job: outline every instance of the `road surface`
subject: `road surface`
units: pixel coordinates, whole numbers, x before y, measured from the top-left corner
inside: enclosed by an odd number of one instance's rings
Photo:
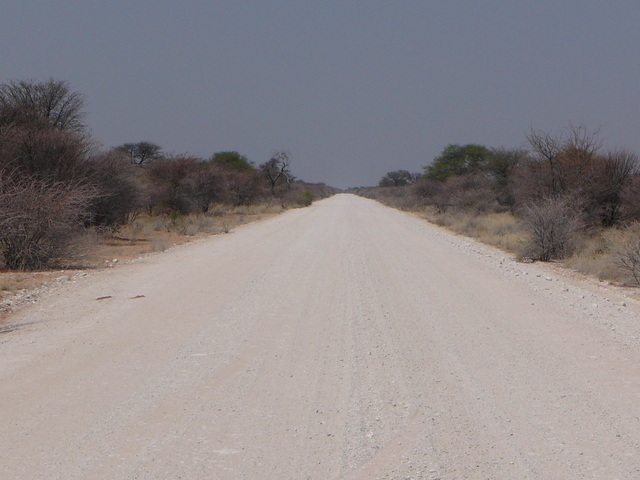
[[[638,303],[606,287],[570,278],[540,265],[522,265],[493,249],[446,232],[418,218],[351,195],[339,195],[301,209],[97,273],[71,278],[13,316],[9,322],[20,327],[0,334],[0,478],[5,479],[433,479],[640,479],[640,327]]]

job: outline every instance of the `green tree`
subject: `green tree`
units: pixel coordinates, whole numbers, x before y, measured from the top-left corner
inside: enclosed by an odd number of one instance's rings
[[[126,143],[114,148],[115,150],[126,154],[132,163],[138,165],[142,165],[156,159],[160,158],[162,155],[162,151],[161,147],[151,142],[142,141],[144,142],[130,143]]]
[[[383,187],[394,186],[404,186],[409,185],[413,183],[420,178],[421,174],[413,174],[406,170],[390,171],[379,181],[379,186]]]
[[[511,178],[516,168],[522,164],[527,155],[526,150],[518,149],[507,149],[502,147],[500,148],[492,148],[486,164],[486,169],[493,179],[494,183],[494,190],[496,194],[498,202],[502,205],[513,207],[516,202],[511,183]]]
[[[209,161],[222,167],[228,168],[239,171],[249,171],[254,169],[253,163],[249,161],[246,156],[242,155],[236,151],[224,151],[220,152],[214,153]]]
[[[469,144],[462,146],[455,144],[449,144],[438,157],[434,159],[432,164],[424,167],[425,175],[422,177],[427,180],[444,181],[448,178],[454,175],[463,175],[483,172],[486,168],[490,153],[486,146],[474,144]]]

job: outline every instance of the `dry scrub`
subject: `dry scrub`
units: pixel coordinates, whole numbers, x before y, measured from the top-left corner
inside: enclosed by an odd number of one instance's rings
[[[564,261],[565,265],[582,273],[594,276],[603,281],[608,281],[624,285],[640,285],[640,224],[635,223],[625,228],[615,228],[605,229],[593,234],[582,241],[576,253]]]
[[[606,281],[621,285],[640,285],[640,224],[636,223],[614,228],[593,228],[587,231],[579,231],[578,217],[568,216],[564,208],[530,208],[537,215],[531,215],[529,230],[541,225],[534,220],[544,223],[545,219],[543,213],[557,213],[551,219],[560,220],[553,225],[561,228],[565,243],[560,247],[569,253],[567,257],[560,260],[562,264],[581,273],[595,277],[602,281]],[[530,260],[537,254],[531,249],[547,247],[546,229],[540,230],[536,245],[531,243],[532,236],[521,216],[508,211],[483,213],[459,208],[440,209],[435,206],[425,205],[410,187],[371,187],[358,189],[357,193],[403,211],[411,211],[433,223],[446,228],[458,234],[474,238],[484,243],[492,245],[512,254],[517,258]]]
[[[20,271],[0,270],[0,315],[11,311],[12,307],[6,303],[15,295],[26,295],[46,282],[69,275],[69,273],[84,269],[103,268],[138,258],[143,255],[155,252],[163,252],[169,248],[204,236],[231,233],[236,227],[275,215],[286,210],[281,204],[259,204],[235,207],[221,204],[213,206],[207,214],[149,216],[143,213],[129,224],[123,226],[116,231],[94,228],[86,230],[84,234],[76,237],[67,246],[66,254],[59,259],[59,269],[32,271],[28,272]]]
[[[524,248],[524,237],[522,225],[514,215],[508,212],[482,214],[476,215],[462,211],[450,211],[443,213],[438,213],[433,209],[428,209],[421,215],[431,222],[449,229],[459,234],[471,237],[483,242],[497,247],[520,256],[522,255]]]

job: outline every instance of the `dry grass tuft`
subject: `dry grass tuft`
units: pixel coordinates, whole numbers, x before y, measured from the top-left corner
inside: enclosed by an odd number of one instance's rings
[[[484,243],[492,245],[520,256],[523,250],[523,243],[524,235],[517,217],[508,212],[481,214],[475,214],[458,210],[448,210],[443,213],[437,213],[434,208],[426,211],[424,216],[431,222],[449,229],[459,234],[474,238]]]
[[[24,288],[24,279],[17,275],[12,277],[6,276],[0,279],[0,298],[4,295],[13,293],[18,291]]]
[[[626,284],[634,283],[629,272],[620,267],[620,260],[625,245],[638,236],[638,230],[634,227],[628,228],[611,228],[600,231],[583,240],[579,250],[563,262],[569,267],[582,273],[596,277],[600,280]]]
[[[356,193],[367,198],[372,198],[394,208],[413,211],[429,221],[461,235],[468,236],[511,253],[521,259],[531,256],[530,241],[523,219],[509,212],[482,213],[476,210],[459,208],[452,205],[438,210],[435,205],[426,205],[406,187],[389,187],[383,188],[371,187],[357,189]],[[601,280],[629,286],[640,286],[640,223],[635,223],[625,227],[601,229],[595,232],[589,231],[575,232],[573,248],[568,250],[570,256],[561,261],[564,265],[579,272],[595,277]]]
[[[116,233],[117,237],[128,239],[135,241],[157,239],[164,233],[182,236],[191,237],[204,234],[205,235],[225,233],[238,226],[274,214],[284,211],[281,205],[268,205],[264,204],[238,207],[232,207],[221,205],[215,205],[206,213],[183,215],[173,213],[168,215],[154,216],[141,215],[132,223],[124,226]]]

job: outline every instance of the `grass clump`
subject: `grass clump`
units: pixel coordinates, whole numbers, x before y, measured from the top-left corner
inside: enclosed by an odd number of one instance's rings
[[[449,210],[439,213],[432,209],[424,215],[428,220],[437,225],[442,226],[462,235],[474,238],[484,243],[492,245],[517,255],[522,255],[524,234],[521,224],[516,216],[509,212],[475,214],[459,210]]]
[[[593,233],[582,240],[581,244],[575,253],[564,261],[565,265],[582,273],[596,277],[600,280],[629,285],[640,286],[640,224],[634,223],[625,227],[604,229]]]

